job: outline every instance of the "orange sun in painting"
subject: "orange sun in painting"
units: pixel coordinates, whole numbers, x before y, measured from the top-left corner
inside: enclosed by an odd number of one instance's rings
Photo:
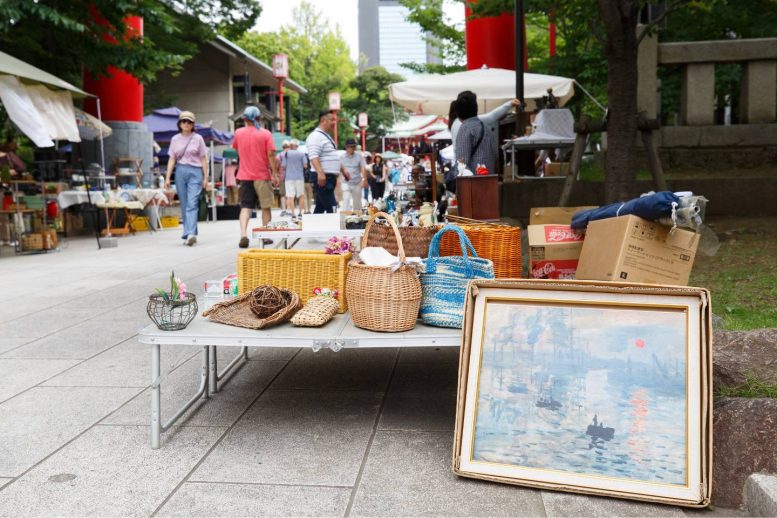
[[[636,347],[640,349],[644,348],[645,346],[645,341],[642,339],[636,339],[635,344]]]

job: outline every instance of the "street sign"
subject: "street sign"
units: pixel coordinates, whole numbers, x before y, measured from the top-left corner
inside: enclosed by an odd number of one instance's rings
[[[337,92],[330,92],[328,96],[329,108],[330,111],[338,111],[341,109],[340,100],[340,94]]]
[[[275,78],[288,78],[288,56],[285,54],[276,54],[273,58],[273,74]]]
[[[360,112],[358,116],[358,126],[362,128],[364,128],[368,126],[368,114],[364,112]]]

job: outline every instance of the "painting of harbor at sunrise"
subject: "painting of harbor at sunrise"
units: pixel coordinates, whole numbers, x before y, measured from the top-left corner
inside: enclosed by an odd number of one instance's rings
[[[687,312],[683,308],[605,304],[491,300],[485,305],[471,460],[477,462],[676,486],[688,485],[687,378],[688,331]]]

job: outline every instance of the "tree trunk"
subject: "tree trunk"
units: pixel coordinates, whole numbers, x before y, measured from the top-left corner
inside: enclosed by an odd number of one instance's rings
[[[637,24],[637,6],[635,0],[598,0],[599,9],[606,33],[605,54],[608,64],[608,109],[607,146],[605,168],[605,203],[628,200],[634,196],[635,172],[634,152],[637,133],[637,91],[638,77],[636,28]]]

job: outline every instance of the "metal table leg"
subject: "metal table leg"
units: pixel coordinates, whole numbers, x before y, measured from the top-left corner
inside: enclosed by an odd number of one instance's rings
[[[200,399],[209,399],[209,395],[218,393],[218,381],[224,378],[238,363],[247,361],[247,347],[242,347],[239,353],[226,367],[222,372],[218,374],[217,363],[217,346],[203,346],[202,361],[199,387],[190,400],[186,403],[166,422],[162,422],[161,409],[161,383],[163,378],[161,374],[161,353],[159,344],[152,344],[152,383],[151,388],[152,392],[151,427],[151,446],[154,450],[159,448],[161,439],[161,433],[170,429],[178,419]]]
[[[210,390],[212,394],[218,393],[219,389],[218,383],[242,361],[244,362],[248,360],[247,347],[241,347],[239,354],[234,357],[221,372],[218,372],[217,347],[212,345],[211,348],[209,368]]]
[[[160,417],[161,406],[160,373],[160,345],[155,343],[152,347],[152,401],[151,424],[151,447],[158,450],[160,443],[161,430]]]

